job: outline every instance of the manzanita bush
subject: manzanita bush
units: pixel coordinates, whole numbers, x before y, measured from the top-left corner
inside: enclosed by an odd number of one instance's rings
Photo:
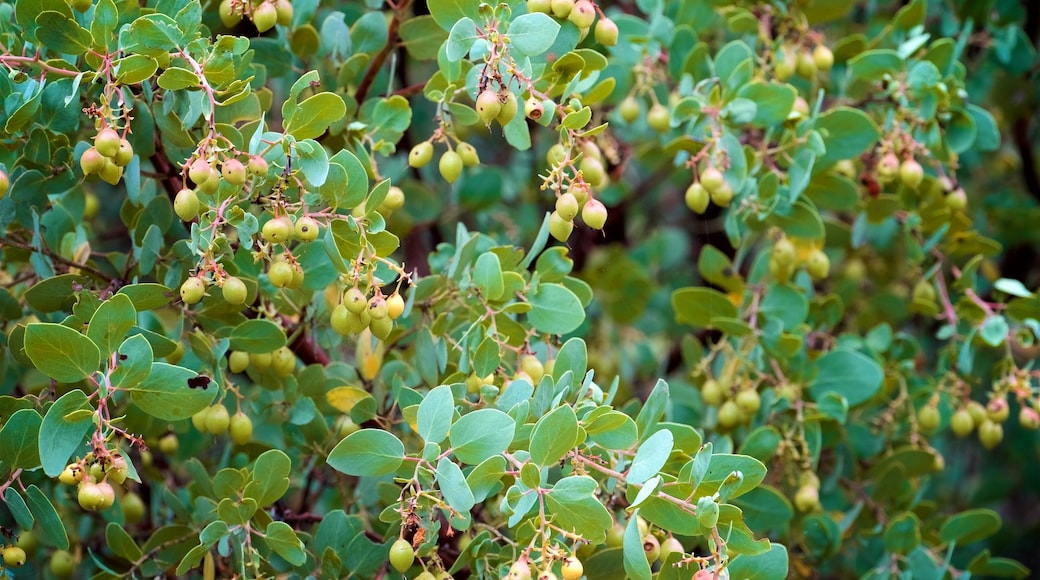
[[[4,572],[52,577],[259,577],[705,578],[1026,576],[1029,570],[983,542],[1002,527],[998,513],[941,495],[964,466],[949,450],[995,449],[1010,424],[1038,427],[1037,375],[1027,355],[1040,332],[1040,299],[1024,275],[997,271],[1000,243],[983,234],[969,172],[1002,144],[998,122],[970,94],[969,65],[990,57],[1018,70],[1036,55],[1019,27],[957,4],[914,0],[901,7],[828,0],[721,1],[463,0],[332,2],[289,0],[23,0],[0,4],[0,128],[0,321],[0,496]]]

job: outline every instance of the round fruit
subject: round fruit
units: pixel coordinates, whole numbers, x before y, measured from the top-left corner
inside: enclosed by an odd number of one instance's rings
[[[505,126],[515,117],[519,109],[519,104],[515,95],[511,92],[507,92],[504,98],[499,97],[502,104],[501,109],[496,118],[500,125]]]
[[[549,231],[552,236],[559,241],[566,242],[573,230],[574,225],[572,221],[564,219],[560,214],[555,211],[550,214],[549,221]]]
[[[578,201],[573,194],[568,192],[560,196],[557,200],[555,205],[556,213],[563,219],[569,221],[573,220],[577,216],[579,209],[579,205]]]
[[[723,181],[722,185],[717,189],[713,191],[709,191],[710,198],[713,203],[721,207],[728,207],[730,204],[734,195],[733,189],[728,182]]]
[[[189,178],[196,184],[201,184],[209,180],[212,175],[212,168],[208,162],[205,159],[199,158],[193,162],[189,168],[188,173]]]
[[[396,186],[391,186],[380,207],[392,211],[399,209],[405,204],[405,195],[402,189]],[[475,150],[474,151],[474,155],[476,155]]]
[[[26,552],[21,548],[17,546],[7,546],[2,553],[4,564],[7,567],[19,567],[25,564],[26,560]]]
[[[449,150],[444,153],[440,158],[438,167],[441,175],[448,183],[454,183],[461,174],[464,163],[457,152]]]
[[[106,161],[105,165],[98,173],[100,178],[111,185],[117,184],[123,175],[123,168],[117,165],[110,159]]]
[[[184,221],[192,221],[199,215],[200,203],[197,195],[194,190],[185,188],[179,191],[176,196],[174,202],[174,209],[176,214]]]
[[[80,487],[78,491],[77,498],[78,502],[83,509],[90,511],[96,511],[100,509],[105,500],[104,493],[96,483],[84,482]]]
[[[588,0],[578,0],[574,4],[567,18],[580,29],[590,28],[595,21],[596,13],[594,4]]]
[[[807,261],[806,268],[811,277],[815,280],[823,280],[828,276],[830,263],[829,259],[825,253],[818,249],[814,249],[810,254]]]
[[[409,165],[414,168],[422,167],[426,165],[432,160],[433,152],[433,145],[429,142],[423,142],[414,146],[410,151],[408,159]]]
[[[346,335],[352,332],[352,326],[350,323],[350,318],[355,315],[348,310],[343,304],[335,306],[330,317],[330,324],[334,331],[342,335]]]
[[[284,243],[289,240],[293,230],[293,226],[288,218],[283,216],[274,218],[266,222],[262,228],[261,232],[264,240],[270,243]]]
[[[520,365],[521,370],[526,373],[531,379],[536,386],[545,373],[544,367],[540,360],[535,355],[525,355],[521,358]]]
[[[266,176],[269,170],[269,163],[261,156],[256,155],[251,156],[247,164],[247,169],[249,173],[260,178]]]
[[[1005,422],[1008,418],[1010,413],[1010,408],[1006,399],[1002,397],[998,397],[992,399],[986,406],[987,417],[992,421],[999,423]]]
[[[67,465],[66,467],[59,475],[59,480],[62,484],[69,485],[75,485],[81,482],[84,476],[84,471],[79,463]]]
[[[94,146],[99,153],[105,157],[112,158],[118,153],[120,145],[121,139],[117,131],[109,127],[106,127],[98,132],[94,139]]]
[[[201,433],[207,433],[206,420],[209,411],[209,407],[206,407],[191,416],[191,424]]]
[[[36,551],[40,544],[40,540],[37,534],[31,530],[24,530],[19,535],[16,545],[24,550],[28,556],[32,556]]]
[[[230,416],[228,410],[223,405],[219,403],[210,407],[206,417],[206,430],[215,435],[222,435],[227,432],[230,422]]]
[[[810,485],[802,485],[796,493],[794,500],[795,505],[798,510],[802,512],[809,512],[816,511],[819,507],[819,493],[817,487]]]
[[[502,110],[502,104],[496,92],[490,89],[484,89],[478,96],[475,102],[475,107],[478,115],[485,125],[488,125],[498,117]]]
[[[647,122],[651,129],[659,133],[663,133],[669,130],[671,121],[671,114],[667,107],[659,103],[654,103],[647,112]]]
[[[268,277],[272,285],[279,288],[287,287],[291,283],[293,275],[293,267],[286,262],[278,261],[271,264],[268,273]]]
[[[541,100],[533,96],[525,100],[524,106],[525,112],[525,116],[533,120],[539,120],[544,114],[544,106]]]
[[[270,2],[265,1],[253,10],[252,17],[253,22],[259,32],[262,33],[267,31],[274,27],[278,19],[277,8]]]
[[[553,14],[558,18],[567,18],[575,5],[575,0],[551,0],[551,9]]]
[[[613,46],[617,44],[619,35],[619,31],[617,25],[610,18],[602,17],[597,23],[594,32],[595,41],[605,46]]]
[[[95,482],[100,481],[104,476],[104,472],[102,467],[99,462],[95,462],[90,465],[88,472],[89,479]]]
[[[218,11],[220,19],[226,28],[232,28],[240,22],[242,18],[241,12],[240,12],[232,7],[231,0],[222,0],[219,6]]]
[[[773,73],[778,80],[785,81],[789,79],[795,73],[794,58],[792,54],[789,50],[783,50],[774,54],[773,63]]]
[[[414,580],[438,580],[436,576],[430,572],[424,571],[415,577]]]
[[[221,168],[222,177],[230,184],[236,186],[240,186],[245,183],[247,174],[245,166],[238,159],[232,158],[224,161]]]
[[[814,49],[812,53],[813,60],[816,68],[822,71],[827,71],[832,68],[834,61],[834,57],[832,51],[827,46],[821,45],[817,45]]]
[[[547,14],[551,12],[551,0],[527,0],[527,9],[528,13],[534,13],[538,12]]]
[[[140,496],[135,493],[131,492],[123,496],[120,501],[120,506],[122,510],[124,519],[126,523],[132,525],[138,523],[144,518],[146,507]]]
[[[946,195],[945,198],[946,205],[952,210],[957,211],[964,211],[967,207],[967,197],[965,191],[961,188],[957,188]]]
[[[415,558],[415,554],[410,542],[404,539],[397,539],[391,546],[389,553],[389,560],[391,565],[399,572],[403,573],[411,567]]]
[[[632,123],[638,118],[640,111],[640,106],[638,101],[633,95],[627,95],[618,106],[618,110],[621,117],[626,123]]]
[[[57,550],[52,554],[49,566],[50,572],[59,579],[66,580],[72,577],[76,566],[76,561],[73,554],[65,550]]]
[[[986,418],[979,427],[979,438],[981,442],[986,449],[991,449],[998,445],[1003,438],[1003,426]]]
[[[579,169],[585,181],[594,187],[598,187],[602,185],[605,178],[605,170],[602,162],[592,157],[587,156],[582,158],[579,164]]]
[[[388,307],[385,299],[380,294],[372,298],[368,303],[368,312],[373,320],[379,320],[387,317],[388,313]]]
[[[886,182],[890,181],[895,178],[900,169],[901,165],[897,156],[891,152],[882,157],[877,166],[878,177],[881,181]]]
[[[1040,428],[1040,414],[1035,409],[1028,407],[1022,407],[1019,414],[1019,422],[1022,427],[1028,430],[1035,430]]]
[[[607,211],[604,205],[596,199],[590,199],[585,204],[581,211],[582,219],[586,225],[596,230],[602,230],[607,220]]]
[[[405,301],[399,293],[395,292],[387,298],[386,297],[387,314],[390,319],[394,320],[398,318],[403,314],[405,307]]]
[[[475,148],[471,144],[464,142],[457,144],[456,150],[463,162],[464,166],[476,166],[480,164],[479,156]]]
[[[113,505],[115,501],[115,495],[114,490],[110,484],[106,482],[101,482],[95,485],[101,491],[102,501],[98,509],[107,509]]]
[[[724,178],[721,172],[713,166],[710,166],[703,171],[700,177],[700,182],[709,193],[713,193],[722,187],[724,182]]]
[[[275,0],[274,4],[276,9],[277,17],[277,24],[284,26],[288,26],[291,24],[294,13],[293,6],[289,0]]]
[[[80,165],[84,175],[89,176],[100,172],[106,166],[107,162],[105,158],[99,153],[95,147],[90,147],[84,151],[80,159]],[[6,183],[7,178],[5,173],[4,180]]]
[[[741,390],[736,397],[736,402],[741,411],[747,415],[754,415],[759,409],[761,405],[761,400],[759,394],[754,388]]]
[[[561,575],[564,580],[579,580],[584,574],[583,564],[574,556],[564,559],[561,569]]]
[[[271,366],[272,358],[271,353],[250,353],[250,366],[258,372],[262,372],[266,370]]]
[[[660,557],[662,562],[666,562],[672,554],[679,554],[681,558],[684,553],[685,553],[684,548],[681,543],[674,536],[670,536],[661,543],[661,553]]]
[[[960,408],[952,415],[950,426],[955,435],[962,438],[967,436],[974,430],[975,422],[970,412],[965,408]]]
[[[915,284],[912,293],[912,297],[914,301],[934,302],[936,298],[936,290],[930,283],[924,280],[921,280]]]
[[[703,214],[706,210],[710,201],[710,195],[700,182],[693,182],[687,189],[685,193],[685,203],[691,210],[698,214]]]
[[[297,220],[294,228],[296,239],[303,241],[312,241],[316,239],[320,232],[320,226],[316,220],[308,216],[304,216]]]
[[[232,351],[229,356],[229,370],[234,373],[239,373],[243,372],[249,367],[250,357],[249,353],[242,351]]]
[[[242,280],[236,277],[232,276],[225,279],[222,289],[222,293],[225,300],[229,303],[235,305],[240,305],[245,303],[248,292],[246,286]]]
[[[132,160],[134,153],[132,146],[127,139],[121,139],[118,151],[117,152],[113,159],[114,163],[118,166],[124,167],[128,165]]]
[[[913,158],[903,161],[900,166],[899,173],[900,179],[904,184],[912,189],[916,189],[920,184],[923,178],[923,167]]]
[[[940,423],[941,417],[937,408],[931,405],[926,405],[919,410],[917,416],[918,425],[923,432],[927,434],[935,433]]]
[[[547,153],[547,160],[551,165],[556,166],[563,164],[569,157],[569,151],[565,146],[559,143],[557,143],[550,147]]]
[[[812,54],[807,51],[801,51],[796,55],[795,66],[796,72],[802,77],[811,79],[815,77],[817,73],[817,66]]]
[[[285,378],[292,374],[295,369],[296,363],[296,357],[292,350],[285,346],[275,350],[272,354],[272,360],[271,367],[276,376],[281,378]]]
[[[532,574],[529,565],[526,560],[520,560],[513,563],[510,567],[508,578],[511,580],[531,580]]]
[[[643,538],[643,549],[649,563],[653,564],[655,562],[660,558],[661,549],[658,540],[652,534],[646,534]]]
[[[796,250],[794,246],[788,238],[784,237],[776,241],[771,251],[770,259],[775,261],[781,265],[793,265],[796,257]]]
[[[186,304],[194,304],[202,300],[206,289],[206,283],[204,279],[198,276],[191,276],[184,282],[180,288],[180,294],[182,301]]]
[[[741,415],[739,406],[732,400],[727,400],[720,406],[718,414],[718,424],[721,429],[731,429],[737,426],[741,420]]]
[[[124,483],[128,474],[128,467],[125,459],[120,455],[113,455],[106,471],[108,480],[118,484]]]
[[[230,437],[233,442],[238,445],[245,445],[250,441],[253,431],[253,425],[251,419],[240,411],[230,418],[229,429]]]
[[[715,379],[707,379],[701,389],[701,396],[705,403],[712,406],[717,406],[722,403],[724,395],[724,389]]]
[[[353,287],[345,292],[343,299],[343,303],[348,310],[355,314],[359,314],[368,308],[368,300],[366,296],[361,290],[356,287]]]

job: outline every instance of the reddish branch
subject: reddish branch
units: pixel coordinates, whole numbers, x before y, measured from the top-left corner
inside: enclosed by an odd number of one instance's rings
[[[412,0],[400,0],[396,2],[387,2],[393,10],[393,16],[388,28],[388,37],[387,42],[373,60],[366,72],[358,87],[355,97],[358,104],[363,103],[371,86],[387,58],[394,49],[398,40],[398,31],[405,11]]]

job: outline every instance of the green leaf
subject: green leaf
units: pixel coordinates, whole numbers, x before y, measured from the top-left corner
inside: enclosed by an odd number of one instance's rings
[[[833,350],[816,361],[818,372],[816,378],[810,385],[810,392],[815,400],[820,400],[826,392],[834,392],[846,398],[850,408],[868,400],[876,394],[880,388],[883,380],[883,372],[877,361],[857,352],[841,350]]]
[[[513,20],[508,29],[508,37],[511,43],[510,48],[522,55],[529,56],[537,56],[548,50],[555,42],[560,30],[560,24],[546,14],[537,12],[520,15]]]
[[[450,386],[442,385],[431,390],[423,399],[418,408],[416,420],[419,435],[426,443],[440,443],[448,434],[453,417],[454,407],[454,399]]]
[[[106,526],[105,533],[107,544],[114,554],[129,562],[135,562],[142,557],[142,552],[140,548],[126,531],[123,525],[115,522],[111,522]]]
[[[651,569],[643,547],[643,538],[638,525],[638,518],[639,510],[635,509],[631,514],[625,529],[622,546],[624,558],[623,563],[627,578],[639,580],[651,580]]]
[[[27,504],[40,528],[41,538],[45,544],[64,550],[69,549],[69,539],[63,523],[49,498],[34,484],[25,489]]]
[[[570,370],[575,378],[582,377],[586,374],[588,362],[587,344],[580,338],[575,337],[566,341],[557,354],[553,369],[552,377],[555,381],[559,381],[566,372]]]
[[[0,459],[8,469],[32,469],[40,466],[39,441],[39,433],[43,418],[33,409],[20,409],[11,415],[0,430]]]
[[[576,330],[585,319],[585,313],[580,301],[576,295],[561,284],[540,284],[535,292],[528,297],[532,308],[527,315],[529,320],[537,331],[549,334],[565,334]]]
[[[156,81],[161,88],[171,91],[183,90],[201,86],[201,80],[195,72],[189,69],[181,67],[169,67],[160,75]]]
[[[905,61],[896,50],[882,49],[863,52],[850,59],[848,63],[849,72],[856,79],[869,82],[880,80],[886,75],[895,76],[904,69]]]
[[[399,33],[401,43],[406,49],[411,57],[418,60],[434,60],[441,45],[446,39],[445,33],[437,24],[433,17],[428,15],[408,17],[400,26]]]
[[[102,303],[94,313],[90,320],[87,331],[87,337],[91,339],[100,351],[102,359],[107,359],[124,339],[126,335],[137,323],[136,311],[130,298],[123,294],[117,294]]]
[[[347,436],[330,452],[327,461],[331,467],[345,474],[357,476],[380,476],[394,473],[404,460],[404,445],[394,434],[378,429],[362,429]]]
[[[794,515],[794,509],[788,498],[772,486],[762,485],[750,491],[732,503],[742,510],[747,525],[758,532],[775,531],[782,533],[786,532]]]
[[[123,294],[129,297],[135,310],[139,312],[156,309],[167,305],[171,302],[171,298],[173,293],[169,288],[163,285],[151,283],[138,283],[122,287],[117,294]]]
[[[296,143],[298,158],[297,165],[308,183],[313,186],[319,187],[325,183],[330,169],[330,165],[327,153],[322,145],[311,139],[304,139]]]
[[[166,363],[154,362],[145,381],[129,386],[132,402],[145,413],[170,422],[189,418],[197,412],[210,405],[214,398],[215,390],[211,390],[210,380],[205,385],[193,386],[188,382],[199,376],[194,370]]]
[[[430,14],[439,26],[446,31],[450,30],[457,21],[464,17],[476,18],[478,15],[479,0],[429,0],[427,4]]]
[[[672,293],[672,306],[676,316],[676,321],[681,324],[688,324],[696,327],[713,328],[713,320],[721,318],[737,318],[737,309],[723,293],[712,289],[700,287],[689,287],[676,290]]]
[[[820,133],[826,147],[826,151],[817,161],[818,167],[825,167],[844,159],[851,159],[861,154],[871,148],[880,136],[879,128],[870,117],[862,111],[846,107],[836,107],[819,116],[816,125],[816,130]]]
[[[147,339],[142,335],[138,334],[127,338],[118,348],[119,357],[117,365],[109,377],[113,386],[119,388],[128,388],[145,380],[150,373],[153,361],[153,351]]]
[[[545,496],[547,512],[553,515],[553,524],[582,536],[594,545],[605,541],[607,531],[613,523],[612,515],[595,495],[597,484],[595,480],[587,476],[571,476],[560,479]]]
[[[82,276],[73,274],[64,274],[41,280],[26,291],[24,297],[27,304],[35,309],[45,313],[68,309],[76,298],[76,288],[88,285],[88,279]]]
[[[661,430],[656,432],[640,445],[636,452],[627,476],[627,482],[634,484],[640,484],[658,474],[665,464],[672,451],[674,443],[674,436],[669,430]]]
[[[711,457],[707,473],[705,474],[696,491],[696,496],[708,495],[717,492],[733,471],[740,471],[744,479],[736,486],[728,489],[730,499],[738,497],[756,487],[764,480],[766,473],[766,468],[763,463],[751,457],[733,454],[713,453]]]
[[[789,559],[786,547],[776,543],[770,543],[769,551],[755,555],[739,555],[732,560],[727,569],[731,578],[745,580],[784,580],[788,577]]]
[[[23,530],[31,530],[36,520],[19,493],[12,487],[8,487],[5,491],[3,497],[5,504],[18,526]]]
[[[49,377],[61,382],[72,383],[85,379],[98,370],[101,360],[101,354],[97,346],[87,337],[66,326],[52,323],[32,323],[27,326],[24,338],[24,346],[26,354],[32,361],[36,368]]]
[[[787,284],[772,284],[767,289],[761,302],[759,312],[769,319],[777,320],[783,324],[782,328],[791,331],[804,322],[809,312],[809,303],[805,296],[797,287]]]
[[[473,281],[480,290],[482,294],[490,300],[498,300],[502,298],[505,291],[504,281],[502,271],[501,263],[497,254],[490,252],[486,252],[479,256],[473,268]]]
[[[903,512],[890,519],[887,524],[883,536],[884,544],[887,550],[893,553],[904,555],[908,554],[921,543],[920,521],[913,512]]]
[[[69,391],[48,408],[40,427],[39,454],[44,473],[50,477],[57,477],[65,468],[71,456],[79,451],[86,455],[87,448],[83,444],[85,435],[93,428],[92,414],[94,409],[88,402],[86,395],[79,389]],[[88,411],[88,413],[77,413],[77,411]]]
[[[299,103],[287,120],[285,126],[285,132],[299,140],[316,138],[322,135],[330,125],[342,119],[346,113],[346,106],[342,98],[335,93],[323,92],[314,95]]]
[[[449,62],[456,62],[463,59],[468,54],[474,43],[479,38],[480,33],[473,20],[467,17],[463,17],[456,22],[452,27],[445,46],[446,54]]]
[[[979,329],[979,337],[988,344],[993,347],[997,347],[1004,343],[1010,330],[1006,319],[1000,315],[988,316]]]
[[[269,353],[286,345],[287,339],[283,329],[275,323],[265,319],[252,319],[244,322],[235,327],[230,336],[230,349],[257,354]]]
[[[243,497],[254,499],[259,508],[267,507],[282,497],[289,488],[292,463],[289,457],[282,450],[273,449],[265,452],[258,457],[252,469],[252,480],[246,487],[243,493]]]
[[[611,410],[598,416],[584,426],[589,437],[594,443],[610,450],[623,450],[628,449],[637,442],[638,432],[635,421],[623,412]]]
[[[939,533],[943,541],[963,545],[969,544],[989,537],[996,533],[1001,527],[1002,523],[1000,515],[990,509],[974,509],[962,512],[949,517],[942,525]]]
[[[640,438],[645,438],[656,429],[658,422],[667,409],[669,402],[669,388],[667,383],[663,379],[659,379],[647,399],[636,418],[636,423]]]
[[[759,82],[754,82],[743,86],[739,91],[738,96],[756,104],[755,113],[750,124],[761,127],[773,127],[783,124],[792,110],[797,96],[797,92],[794,87],[788,84],[770,84]]]
[[[465,515],[475,505],[475,498],[460,467],[453,462],[447,457],[442,457],[439,461],[436,468],[436,479],[446,502],[456,511]]]
[[[502,487],[501,481],[507,466],[505,458],[499,454],[489,458],[472,469],[466,478],[467,484],[474,496],[475,501],[482,502]]]
[[[538,466],[549,466],[559,461],[570,450],[575,446],[578,436],[578,422],[574,409],[569,405],[564,404],[540,418],[535,425],[530,437],[530,445],[531,461]]]
[[[477,465],[492,456],[502,453],[512,441],[515,429],[515,422],[512,417],[496,409],[479,409],[463,416],[452,425],[449,435],[449,440],[456,456],[461,462],[472,465]]]
[[[92,41],[91,33],[82,27],[74,20],[65,15],[55,11],[44,11],[35,18],[37,26],[36,35],[41,45],[56,53],[63,53],[73,55],[81,55],[90,48]]]
[[[274,521],[267,525],[264,535],[264,539],[270,548],[289,563],[295,566],[301,566],[305,563],[307,558],[303,543],[292,528],[284,522]]]
[[[479,345],[472,358],[474,372],[479,376],[484,377],[493,372],[499,365],[501,361],[500,354],[500,345],[490,336],[484,338]]]

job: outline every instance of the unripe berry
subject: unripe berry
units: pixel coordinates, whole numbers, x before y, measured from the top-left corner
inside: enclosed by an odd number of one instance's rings
[[[726,430],[734,428],[740,423],[741,419],[740,407],[732,400],[727,400],[720,406],[718,414],[718,424],[721,429]]]
[[[125,482],[128,474],[128,467],[125,459],[120,455],[117,454],[112,456],[106,470],[108,480],[116,484],[121,484]]]
[[[992,449],[998,445],[1003,439],[1003,429],[1002,425],[986,418],[979,427],[979,437],[980,441],[986,449]]]
[[[579,164],[579,169],[585,181],[594,187],[599,187],[603,184],[605,177],[605,171],[602,163],[598,160],[592,157],[584,156]]]
[[[915,285],[912,292],[912,298],[914,301],[929,302],[935,301],[937,296],[935,288],[930,283],[925,280],[920,280]]]
[[[773,63],[773,73],[777,80],[784,81],[788,80],[795,73],[795,59],[792,53],[788,50],[782,50],[774,54]]]
[[[405,195],[402,189],[396,186],[391,186],[386,196],[380,206],[380,208],[389,211],[394,211],[401,208],[405,203]]]
[[[185,188],[179,191],[176,196],[174,202],[174,209],[179,218],[184,221],[192,221],[199,215],[200,203],[197,195],[194,190]]]
[[[1028,407],[1022,407],[1019,414],[1019,422],[1022,427],[1029,430],[1035,430],[1040,428],[1040,413],[1035,409]]]
[[[555,206],[556,212],[561,218],[567,221],[571,221],[577,216],[579,209],[579,205],[578,201],[572,193],[567,192],[557,198]]]
[[[782,265],[790,265],[794,263],[796,256],[796,250],[794,246],[788,238],[784,237],[776,241],[771,251],[770,258]]]
[[[113,162],[118,166],[123,167],[127,166],[132,160],[134,152],[131,144],[125,139],[121,139],[119,147],[116,154],[113,158]]]
[[[250,353],[250,366],[258,372],[262,372],[270,368],[272,361],[272,357],[271,353]]]
[[[584,574],[584,570],[582,562],[573,556],[565,559],[561,567],[561,573],[563,580],[579,580]]]
[[[106,127],[98,132],[94,139],[94,146],[99,153],[105,157],[112,158],[118,153],[121,139],[117,131],[109,127]]]
[[[829,259],[825,253],[819,249],[815,249],[810,254],[806,266],[807,271],[813,279],[817,281],[825,279],[828,276],[830,263]]]
[[[246,286],[242,280],[236,277],[232,276],[225,279],[222,289],[222,295],[227,302],[234,305],[240,305],[245,303],[248,294]]]
[[[348,310],[355,314],[359,314],[368,308],[368,300],[365,294],[360,289],[353,287],[346,291],[343,298],[343,303]]]
[[[272,353],[272,360],[271,367],[275,375],[281,378],[285,378],[291,375],[295,369],[296,363],[296,356],[286,345],[276,350]]]
[[[915,190],[920,184],[923,178],[923,168],[915,159],[911,158],[904,161],[900,166],[899,172],[900,180],[908,187]]]
[[[65,485],[75,485],[81,482],[84,476],[84,471],[79,463],[67,465],[66,467],[59,475],[59,481]]]
[[[293,6],[289,0],[275,0],[274,3],[276,9],[277,19],[277,24],[284,26],[288,26],[291,24],[294,13]]]
[[[888,182],[895,178],[901,166],[900,162],[897,156],[892,153],[888,153],[881,158],[877,166],[878,179],[884,182]]]
[[[410,151],[408,159],[409,165],[414,168],[419,168],[425,166],[432,160],[433,152],[433,145],[429,142],[423,142],[414,146]]]
[[[25,564],[27,556],[25,551],[21,548],[17,546],[8,546],[3,549],[2,555],[5,567],[13,568],[22,566]]]
[[[294,229],[296,238],[302,241],[312,241],[316,239],[320,232],[320,226],[316,220],[308,216],[305,216],[296,221]]]
[[[122,510],[124,519],[127,524],[132,525],[139,523],[144,517],[147,508],[139,495],[130,491],[122,497],[120,501],[120,505]]]
[[[701,173],[700,182],[710,194],[721,188],[724,182],[724,178],[721,172],[713,166],[710,166]]]
[[[88,176],[98,173],[104,168],[107,163],[106,159],[99,153],[95,147],[90,147],[84,151],[80,159],[80,165],[84,175]]]
[[[818,488],[807,484],[800,487],[796,493],[794,500],[795,505],[798,510],[802,512],[812,512],[817,510],[820,505]]]
[[[479,156],[475,148],[469,143],[463,142],[457,145],[456,150],[465,166],[476,166],[480,164]]]
[[[72,577],[75,570],[76,562],[74,555],[66,550],[56,550],[52,556],[49,565],[50,572],[56,577],[62,580],[67,580]]]
[[[221,172],[224,179],[230,184],[236,186],[240,186],[244,184],[246,180],[246,168],[239,160],[232,158],[224,161],[221,168]]]
[[[922,432],[929,434],[934,433],[937,429],[941,420],[940,414],[937,408],[931,405],[926,405],[919,410],[917,414],[917,419],[918,425]]]
[[[541,100],[533,96],[525,100],[525,114],[527,118],[534,120],[540,119],[544,114],[544,106]]]
[[[219,6],[218,11],[220,19],[226,28],[232,28],[240,22],[242,18],[242,15],[240,11],[232,7],[231,0],[222,0]]]
[[[374,336],[380,340],[386,341],[393,329],[393,320],[388,316],[381,319],[372,318],[369,324],[369,328]]]
[[[117,165],[109,158],[106,162],[104,167],[99,171],[98,175],[102,180],[111,185],[117,184],[123,175],[123,168]]]
[[[609,18],[603,17],[597,23],[594,32],[594,36],[597,42],[605,46],[613,46],[617,44],[619,35],[619,31],[617,25]]]
[[[105,502],[104,492],[100,488],[98,484],[91,482],[85,482],[80,485],[77,496],[78,502],[83,509],[90,511],[98,511]]]
[[[205,425],[208,432],[217,435],[222,435],[226,433],[228,429],[230,421],[230,416],[228,410],[223,405],[219,403],[210,407],[207,413]]]
[[[650,534],[646,534],[643,538],[643,549],[649,563],[653,564],[659,559],[661,550],[660,549],[660,545],[656,537]]]
[[[350,322],[350,317],[355,315],[348,310],[343,304],[338,304],[333,310],[330,317],[330,324],[334,331],[341,335],[346,335],[352,333],[352,328]]]
[[[442,177],[449,183],[454,183],[461,174],[464,163],[461,158],[456,152],[449,150],[442,155],[439,162],[439,170]]]
[[[262,33],[267,31],[274,27],[278,19],[277,9],[271,2],[265,1],[258,6],[253,10],[252,17],[253,22],[259,32]]]
[[[250,441],[253,431],[253,425],[251,419],[242,412],[238,412],[230,418],[229,429],[231,440],[238,445],[245,445]]]
[[[520,560],[512,563],[508,576],[509,580],[531,580],[532,574],[530,567],[526,560]]]
[[[714,379],[707,379],[701,389],[701,396],[706,405],[717,406],[722,403],[725,392],[722,386]]]
[[[206,420],[210,408],[206,407],[191,416],[191,420],[192,426],[201,433],[208,433],[208,430],[206,426]]]
[[[813,60],[816,68],[822,71],[828,71],[832,68],[834,61],[834,57],[832,51],[826,46],[821,44],[815,47],[812,53]]]
[[[723,181],[721,186],[717,189],[713,190],[709,190],[709,195],[712,202],[720,207],[728,207],[733,199],[734,195],[733,189],[728,182]]]
[[[952,416],[950,425],[951,429],[956,436],[963,438],[968,436],[975,429],[975,422],[970,412],[964,408],[960,408]]]
[[[268,277],[272,285],[279,288],[287,287],[291,283],[293,275],[293,269],[291,265],[285,262],[278,261],[271,264],[268,273]]]
[[[797,54],[795,64],[796,72],[801,76],[805,78],[811,79],[815,77],[817,73],[817,67],[812,54],[807,51],[801,51]]]
[[[596,199],[589,199],[581,210],[582,219],[590,228],[597,230],[602,230],[607,220],[607,211],[604,205]]]
[[[250,157],[247,166],[249,173],[257,177],[264,177],[268,174],[269,168],[268,162],[262,156],[256,155]]]
[[[638,101],[633,95],[627,95],[618,106],[619,113],[621,117],[625,122],[630,123],[634,122],[638,118],[640,111],[640,106]]]
[[[502,104],[497,93],[490,89],[486,89],[478,95],[475,103],[475,107],[479,117],[485,125],[490,125],[490,123],[496,119],[502,110]]]
[[[1010,408],[1006,399],[1002,397],[995,397],[986,405],[987,416],[990,420],[1000,424],[1006,421],[1010,413]]]
[[[519,109],[519,104],[515,95],[511,92],[507,92],[504,99],[500,98],[502,104],[501,109],[496,118],[500,125],[505,126],[515,117]]]
[[[741,411],[747,415],[754,415],[759,409],[761,404],[761,400],[759,395],[755,389],[751,388],[740,391],[736,397],[736,402]]]
[[[248,367],[250,362],[249,353],[242,351],[232,351],[229,356],[229,370],[233,373],[240,373],[245,371]]]
[[[661,553],[660,557],[662,562],[666,562],[672,554],[679,554],[681,555],[685,553],[683,545],[674,536],[670,536],[661,543]]]
[[[551,0],[551,9],[553,14],[558,18],[567,18],[575,5],[575,0]]]
[[[659,103],[654,103],[649,110],[647,114],[647,122],[651,129],[659,133],[663,133],[669,131],[671,120],[671,115],[667,107]]]
[[[387,309],[387,314],[390,319],[397,319],[403,314],[405,307],[405,301],[399,293],[395,292],[386,299]]]
[[[967,197],[965,191],[959,187],[945,195],[945,203],[952,211],[964,211],[967,207]]]
[[[266,222],[262,228],[261,232],[264,240],[270,243],[285,243],[290,239],[293,228],[292,224],[285,216],[274,218]]]
[[[552,166],[557,166],[565,162],[568,157],[568,149],[559,143],[557,143],[550,147],[547,153],[547,160]]]
[[[186,304],[194,304],[202,300],[206,289],[206,283],[204,279],[198,276],[192,276],[185,281],[180,288],[180,294],[182,301]]]
[[[370,300],[368,304],[368,312],[372,319],[375,320],[386,318],[388,314],[388,307],[385,299],[381,296],[377,295]]]
[[[549,231],[552,236],[559,241],[564,242],[569,238],[573,230],[573,222],[565,219],[555,211],[550,214],[549,221]]]
[[[595,20],[596,13],[594,4],[588,0],[578,0],[574,4],[567,18],[580,29],[590,28]]]
[[[193,162],[189,168],[188,173],[189,178],[196,184],[199,185],[211,179],[212,173],[212,168],[208,162],[205,159],[199,158]]]
[[[545,13],[547,14],[551,12],[551,0],[527,0],[527,9],[528,13]]]
[[[403,573],[410,568],[414,561],[415,555],[414,551],[410,543],[406,540],[402,539],[397,539],[391,546],[389,553],[389,561],[393,568],[399,572]]]
[[[686,205],[693,211],[698,214],[703,214],[706,210],[710,202],[710,195],[700,182],[693,182],[687,189],[684,197]]]

